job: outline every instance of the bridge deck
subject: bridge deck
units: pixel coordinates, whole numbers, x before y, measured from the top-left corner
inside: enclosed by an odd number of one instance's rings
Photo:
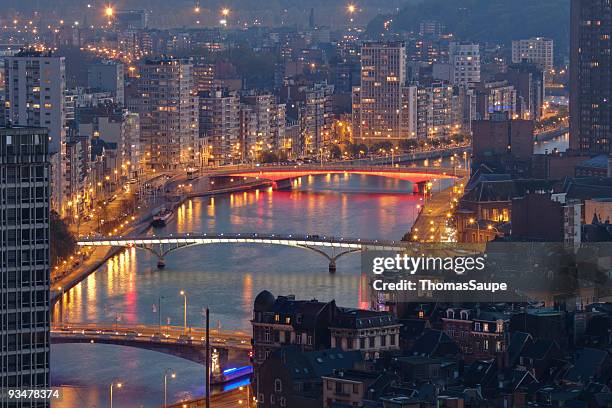
[[[166,344],[178,344],[196,346],[205,346],[206,330],[199,328],[191,328],[185,333],[182,327],[168,326],[126,325],[74,323],[68,324],[54,324],[51,329],[51,340],[57,342],[101,342],[129,344],[147,343]],[[250,350],[250,335],[242,332],[228,332],[211,330],[211,346],[228,349],[245,350]]]
[[[121,246],[155,244],[172,244],[191,245],[229,243],[237,244],[242,243],[267,244],[290,246],[321,247],[361,250],[378,250],[399,251],[408,247],[410,243],[401,241],[389,240],[370,240],[354,238],[336,237],[313,235],[299,235],[291,234],[287,235],[277,234],[242,233],[234,234],[206,234],[190,234],[142,237],[95,237],[80,239],[77,244],[81,246]]]

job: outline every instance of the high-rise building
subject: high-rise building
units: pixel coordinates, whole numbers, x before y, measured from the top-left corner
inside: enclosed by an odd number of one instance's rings
[[[612,140],[612,56],[611,52],[612,22],[612,3],[608,0],[571,0],[571,39],[570,62],[570,148],[587,153],[610,153]]]
[[[65,141],[66,131],[64,99],[65,85],[65,59],[51,54],[28,50],[20,52],[14,56],[5,57],[5,70],[6,120],[13,125],[43,127],[49,129],[49,152],[61,152],[61,146]]]
[[[42,52],[31,50],[24,50],[13,56],[6,57],[4,66],[5,76],[5,101],[6,123],[21,126],[40,127],[48,129],[49,149],[51,164],[53,170],[51,176],[51,200],[53,208],[63,215],[65,204],[63,179],[66,136],[65,83],[65,57],[54,56],[51,52]]]
[[[480,54],[480,49],[479,44],[456,42],[452,42],[449,46],[449,61],[451,65],[452,73],[452,77],[451,79],[454,85],[459,85],[466,86],[471,83],[476,83],[480,82],[481,67]]]
[[[202,163],[206,164],[210,162],[221,163],[228,163],[241,158],[240,137],[240,99],[238,95],[225,89],[220,89],[213,91],[199,92],[199,115],[200,125],[199,129],[200,145],[203,146],[200,152]]]
[[[417,122],[417,137],[420,139],[432,139],[447,138],[460,131],[460,116],[455,112],[454,105],[454,90],[452,85],[442,82],[435,82],[426,86],[419,86],[417,92],[417,106],[416,110]]]
[[[122,63],[113,61],[105,61],[97,63],[92,63],[88,69],[88,86],[96,90],[107,91],[114,94],[116,103],[124,106],[124,66]]]
[[[358,92],[353,91],[353,97],[359,99],[353,103],[359,105],[359,114],[353,119],[358,122],[356,128],[360,132],[354,136],[365,143],[373,143],[385,141],[397,142],[405,137],[402,127],[403,88],[406,81],[406,51],[404,42],[373,42],[363,44],[361,51],[361,85]]]
[[[535,63],[540,66],[540,68],[546,71],[551,71],[554,67],[553,40],[551,39],[539,37],[535,37],[530,39],[516,40],[512,41],[512,62],[517,64],[525,61]]]
[[[2,369],[0,373],[0,388],[4,390],[11,388],[29,389],[33,388],[46,389],[49,385],[49,338],[50,324],[49,301],[49,224],[50,192],[48,138],[48,129],[16,126],[0,129],[0,196],[3,200],[0,213],[0,274],[2,281],[0,288],[0,342]],[[49,402],[41,401],[36,402],[28,401],[2,407],[47,407]]]
[[[244,157],[252,160],[256,160],[263,151],[275,151],[280,147],[285,136],[285,104],[277,104],[275,95],[269,94],[262,95],[249,95],[244,97],[240,109],[240,122],[241,132],[240,137]]]
[[[281,101],[285,103],[287,116],[296,120],[299,126],[300,140],[299,149],[304,155],[319,154],[321,148],[329,147],[331,139],[334,116],[333,115],[333,102],[334,86],[325,82],[313,83],[306,81],[302,82],[291,79],[286,81],[281,90]]]
[[[146,60],[140,68],[140,76],[137,86],[137,96],[134,100],[135,106],[132,110],[140,114],[142,147],[145,155],[146,164],[151,168],[160,169],[171,169],[186,168],[194,164],[198,147],[199,120],[198,115],[198,100],[194,90],[192,74],[192,64],[187,60],[168,58]]]

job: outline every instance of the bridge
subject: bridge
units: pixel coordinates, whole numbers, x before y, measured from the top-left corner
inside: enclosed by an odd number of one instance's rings
[[[365,251],[403,251],[409,246],[409,242],[386,240],[367,240],[352,238],[313,235],[240,233],[234,234],[192,234],[160,236],[134,237],[112,237],[100,238],[96,237],[81,239],[76,243],[80,246],[95,246],[132,247],[148,251],[156,256],[158,260],[158,267],[163,268],[165,264],[165,256],[172,251],[199,245],[222,244],[250,244],[287,246],[309,250],[321,255],[329,261],[329,271],[332,273],[336,271],[336,262],[340,257],[350,253]]]
[[[269,166],[257,168],[237,166],[216,171],[209,176],[212,183],[217,182],[221,183],[232,182],[237,178],[247,178],[259,180],[267,180],[273,182],[275,188],[281,189],[290,188],[292,180],[306,176],[338,174],[345,174],[368,175],[404,180],[414,183],[413,191],[416,193],[424,191],[424,185],[428,182],[435,179],[452,179],[457,178],[464,174],[465,170],[460,168],[411,166],[372,166],[345,164],[312,165],[296,165],[291,167],[283,166]]]
[[[205,364],[206,350],[206,329],[190,328],[185,332],[183,327],[169,326],[129,325],[85,323],[62,323],[52,325],[51,332],[51,343],[56,344],[77,343],[108,344],[139,348],[163,353],[183,358],[201,364]],[[245,333],[211,330],[211,372],[214,377],[218,378],[223,372],[228,363],[229,352],[234,353],[246,358],[251,349],[251,336]]]

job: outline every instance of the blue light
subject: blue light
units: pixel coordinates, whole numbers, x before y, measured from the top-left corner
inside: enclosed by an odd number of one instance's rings
[[[225,386],[224,385],[223,391],[229,391],[240,388],[241,387],[247,386],[250,384],[250,380],[248,377],[241,380],[235,381],[230,383]]]
[[[223,373],[225,375],[231,374],[236,372],[248,370],[252,370],[252,367],[250,366],[242,366],[244,367],[231,368],[224,370]]]

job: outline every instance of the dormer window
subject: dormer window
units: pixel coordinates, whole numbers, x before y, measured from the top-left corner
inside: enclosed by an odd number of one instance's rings
[[[276,323],[280,322],[280,316],[279,314],[275,314],[275,322],[278,322]]]
[[[291,324],[291,319],[288,315],[286,318],[285,316],[285,324]]]
[[[462,311],[460,312],[461,320],[468,320],[468,312],[466,311]]]
[[[447,318],[452,319],[456,318],[455,317],[455,311],[451,309],[447,310]]]

